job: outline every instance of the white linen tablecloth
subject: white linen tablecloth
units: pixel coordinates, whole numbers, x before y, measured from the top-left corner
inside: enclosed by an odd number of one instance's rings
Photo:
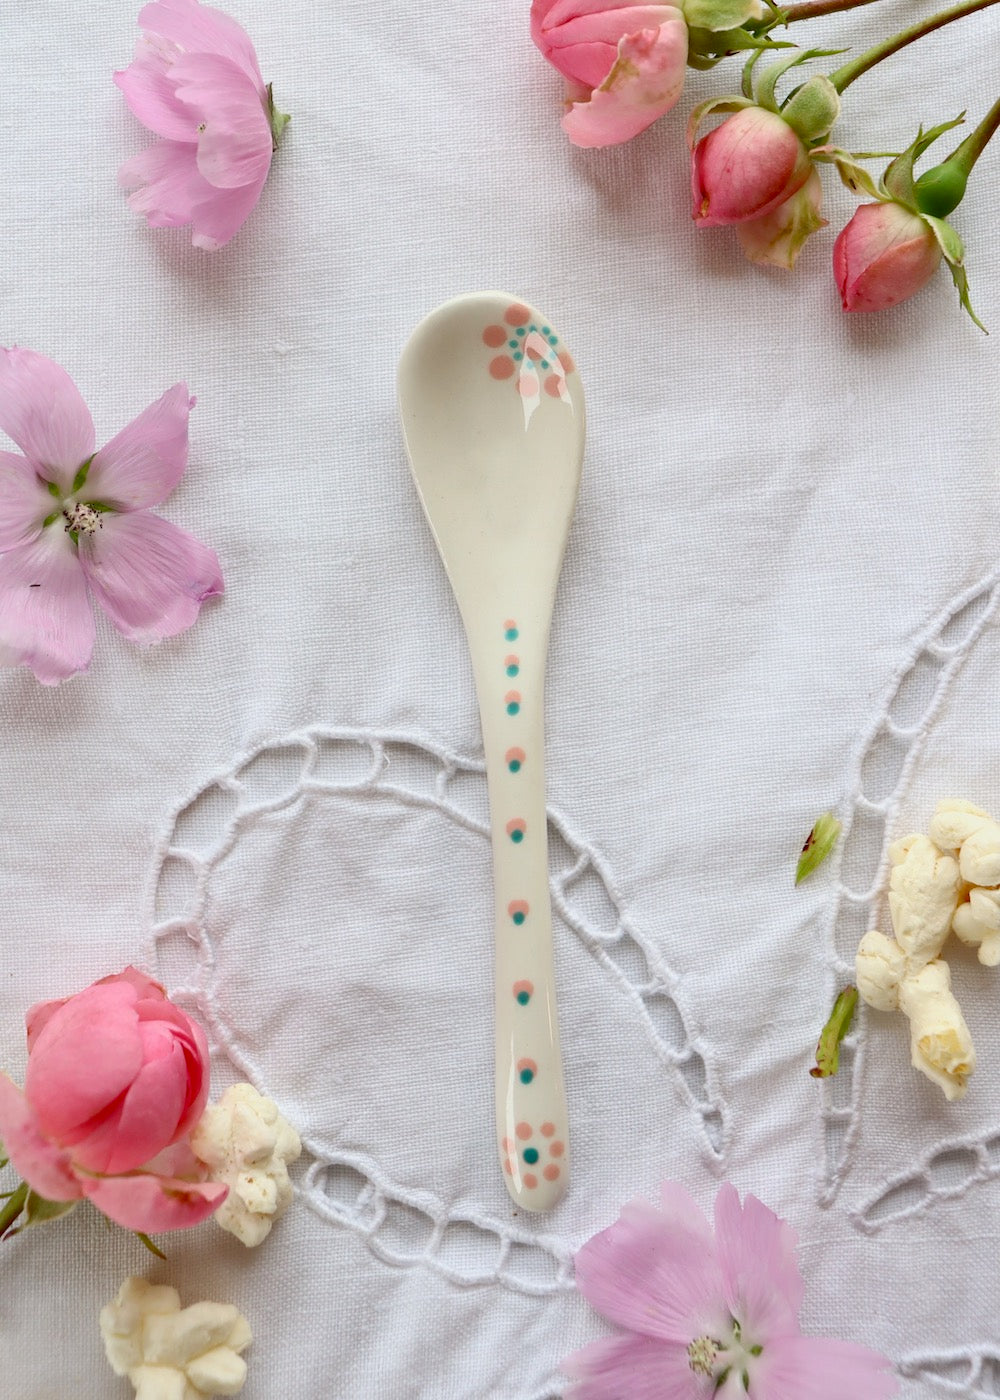
[[[558,1360],[605,1328],[572,1288],[571,1253],[633,1197],[680,1178],[706,1207],[723,1177],[758,1195],[800,1232],[805,1330],[876,1346],[902,1368],[904,1400],[996,1395],[1000,1376],[1000,987],[968,952],[951,954],[955,985],[980,1053],[968,1098],[954,1105],[910,1069],[903,1022],[864,1014],[842,1073],[826,1088],[807,1075],[817,1034],[865,927],[884,926],[884,837],[925,827],[940,796],[1000,809],[998,374],[997,152],[988,152],[957,215],[985,337],[960,312],[945,272],[911,304],[868,319],[840,313],[829,254],[853,201],[832,177],[826,181],[831,226],[810,241],[793,276],[750,268],[729,232],[693,229],[682,125],[693,102],[738,84],[738,64],[692,75],[681,108],[623,149],[573,150],[558,129],[560,81],[529,42],[526,4],[414,5],[233,0],[291,125],[258,209],[234,243],[214,256],[192,250],[186,232],[146,230],[116,191],[116,166],[147,142],[110,79],[132,56],[136,9],[113,0],[34,2],[0,16],[5,105],[0,342],[36,348],[68,368],[106,438],[179,378],[196,394],[190,470],[162,512],[218,549],[228,589],[187,634],[143,652],[101,622],[91,671],[51,691],[22,670],[0,674],[0,1064],[22,1079],[24,1008],[137,961],[211,1027],[215,1086],[246,1077],[275,1098],[306,1139],[295,1205],[257,1252],[208,1225],[166,1240],[166,1265],[89,1210],[3,1245],[0,1275],[1,1392],[11,1400],[128,1396],[104,1361],[96,1314],[130,1271],[239,1306],[255,1331],[245,1400],[547,1400],[560,1394]],[[588,454],[553,625],[547,703],[556,954],[574,1150],[572,1190],[549,1217],[515,1213],[495,1165],[492,1122],[490,874],[477,708],[457,611],[408,475],[395,412],[395,360],[411,328],[442,299],[499,287],[545,308],[579,362],[589,410]],[[842,145],[898,149],[918,127],[993,102],[1000,26],[992,10],[929,38],[852,87],[837,134]],[[809,40],[862,47],[934,6],[888,1],[809,27]],[[797,890],[791,880],[804,833],[826,807],[848,826],[836,857]]]

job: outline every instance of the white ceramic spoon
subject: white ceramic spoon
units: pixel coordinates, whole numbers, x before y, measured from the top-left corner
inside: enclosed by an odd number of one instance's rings
[[[582,390],[571,359],[546,317],[509,295],[485,293],[460,297],[439,307],[418,326],[401,356],[398,384],[403,429],[416,486],[459,605],[470,648],[481,715],[490,802],[495,893],[496,1103],[498,1144],[508,1190],[519,1206],[534,1211],[550,1208],[566,1189],[569,1166],[566,1107],[554,990],[543,752],[543,684],[553,600],[580,477],[585,428]]]

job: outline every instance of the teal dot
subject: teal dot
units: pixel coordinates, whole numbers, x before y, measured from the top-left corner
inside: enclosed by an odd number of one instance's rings
[[[512,915],[513,924],[521,926],[525,921],[525,915],[523,911],[517,911]]]
[[[551,333],[550,328],[546,326],[542,326],[542,334],[548,337]]]
[[[515,333],[519,336],[524,336],[525,332],[524,327],[519,327]]]
[[[529,331],[533,332],[537,332],[537,326],[533,323],[528,327]]]
[[[550,335],[549,338],[550,344],[554,346],[557,344],[557,337],[554,335]]]
[[[518,346],[518,340],[512,340],[508,342],[509,348],[517,350]]]
[[[509,762],[508,766],[511,773],[516,773],[520,771],[521,765],[520,760],[514,759]]]
[[[534,1072],[530,1069],[526,1068],[521,1070],[519,1076],[522,1083],[526,1085],[531,1083],[534,1077]],[[525,1159],[531,1161],[537,1160],[537,1153],[536,1149],[530,1148],[526,1151],[535,1153],[534,1157],[529,1159],[526,1155]]]
[[[522,352],[516,351],[513,356],[514,361],[519,361],[523,359]]]
[[[516,999],[521,1006],[527,1005],[530,999],[530,995],[527,991],[523,990],[517,993]]]
[[[512,716],[518,714],[520,710],[520,704],[513,701],[507,704],[507,713]]]
[[[541,363],[541,368],[546,370],[550,367],[548,361],[544,360]]]
[[[508,627],[505,632],[505,638],[510,641],[516,640],[519,634],[517,627]]]
[[[534,1164],[538,1161],[539,1153],[537,1149],[533,1147],[529,1147],[523,1150],[523,1160],[530,1165]],[[522,1072],[522,1082],[530,1082],[531,1075],[531,1071],[526,1070]],[[525,1080],[524,1077],[525,1073],[530,1077]]]
[[[516,677],[519,673],[519,665],[515,664],[511,664],[506,667],[506,674],[511,677]]]
[[[516,829],[511,832],[511,840],[516,844],[518,844],[524,840],[524,832],[520,829]]]

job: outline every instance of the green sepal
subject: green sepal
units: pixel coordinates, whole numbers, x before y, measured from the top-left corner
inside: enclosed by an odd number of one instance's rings
[[[821,1032],[816,1050],[816,1065],[809,1070],[814,1078],[826,1078],[836,1074],[839,1067],[839,1052],[841,1043],[849,1030],[858,999],[857,988],[850,986],[842,991],[836,998],[832,1012]]]
[[[49,480],[46,485],[50,495],[57,499],[61,499],[62,493],[58,484]]]
[[[774,50],[795,47],[791,42],[771,40],[766,33],[755,34],[742,27],[720,31],[697,28],[688,29],[688,65],[697,68],[712,67],[722,58],[741,51]]]
[[[46,528],[60,518],[62,512],[57,510],[48,515],[42,522],[42,528]]]
[[[750,99],[735,95],[728,95],[723,97],[708,99],[697,105],[692,111],[689,118],[687,129],[687,140],[689,145],[693,150],[697,129],[704,117],[714,112],[733,113],[755,105]]]
[[[959,161],[949,160],[926,171],[918,177],[915,183],[915,195],[918,209],[922,213],[945,219],[958,207],[965,195],[969,172]]]
[[[882,185],[888,198],[914,212],[919,212],[915,190],[913,171],[914,163],[941,134],[964,122],[964,112],[956,118],[924,131],[922,126],[912,144],[892,161],[882,177]]]
[[[268,83],[266,87],[267,97],[267,114],[272,135],[272,148],[276,151],[280,143],[284,131],[291,119],[290,115],[280,112],[276,107],[273,99],[272,84]]]
[[[819,817],[808,835],[800,853],[796,869],[795,884],[799,883],[815,870],[831,853],[839,836],[842,825],[832,813],[826,812]]]
[[[815,148],[809,153],[814,160],[834,164],[844,185],[854,194],[864,193],[879,201],[884,202],[882,194],[873,177],[859,162],[858,156],[835,147]]]
[[[921,214],[921,217],[934,233],[950,271],[953,282],[958,292],[960,304],[977,326],[985,333],[989,333],[972,308],[969,293],[968,280],[964,264],[965,251],[961,238],[953,227],[944,220],[929,214]]]
[[[812,59],[832,56],[845,50],[805,49],[786,57],[768,68],[760,75],[757,85],[757,104],[777,113],[780,109],[775,98],[775,90],[777,83],[788,71]]]
[[[148,1235],[140,1231],[133,1232],[146,1249],[160,1260],[166,1260],[167,1256],[152,1240]]]
[[[732,29],[740,27],[753,16],[757,8],[755,0],[683,0],[681,8],[688,26],[713,32]]]
[[[94,453],[81,464],[74,477],[71,489],[74,493],[80,490],[86,482],[89,472],[90,467],[97,453]]]
[[[830,131],[840,113],[840,96],[826,75],[814,75],[789,96],[781,108],[781,116],[796,133],[804,143],[808,144],[825,137]]]
[[[71,1212],[78,1205],[78,1200],[60,1201],[51,1201],[41,1196],[32,1189],[28,1190],[24,1206],[24,1225],[20,1228],[25,1228],[59,1218]]]

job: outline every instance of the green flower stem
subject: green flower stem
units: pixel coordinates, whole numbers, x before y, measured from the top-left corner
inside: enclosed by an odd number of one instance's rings
[[[841,93],[855,80],[875,65],[904,47],[947,24],[998,3],[998,0],[964,0],[964,2],[931,16],[872,47],[857,58],[839,68],[829,75],[830,79],[837,91]]]
[[[22,1182],[9,1198],[0,1213],[0,1239],[3,1239],[23,1211],[27,1199],[29,1188],[26,1182]]]
[[[948,163],[956,164],[968,175],[993,136],[1000,127],[1000,97],[976,128],[965,138],[948,159]]]
[[[872,0],[801,0],[802,1],[783,8],[784,23],[791,23],[800,20],[810,19],[855,8],[875,2]]]

